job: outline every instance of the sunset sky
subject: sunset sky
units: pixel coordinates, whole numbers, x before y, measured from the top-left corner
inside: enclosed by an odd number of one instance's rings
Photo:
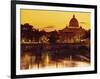
[[[91,16],[90,18],[90,13],[80,12],[74,12],[60,11],[54,11],[40,10],[32,10],[26,9],[28,10],[24,9],[21,9],[21,24],[28,23],[30,23],[28,24],[35,26],[33,27],[38,29],[41,30],[45,29],[43,30],[47,31],[60,30],[66,27],[67,26],[69,26],[69,22],[73,16],[73,13],[79,22],[79,26],[81,26],[86,29],[88,30],[90,27],[90,22]]]

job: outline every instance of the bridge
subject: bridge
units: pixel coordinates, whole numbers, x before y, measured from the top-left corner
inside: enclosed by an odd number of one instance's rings
[[[59,49],[57,50],[61,49],[72,48],[77,48],[81,46],[83,46],[83,44],[81,43],[56,43],[52,44],[38,43],[21,43],[21,49],[25,50],[24,49],[30,50],[32,49],[36,49],[40,50],[38,49],[47,50],[54,50],[57,49],[55,50]]]

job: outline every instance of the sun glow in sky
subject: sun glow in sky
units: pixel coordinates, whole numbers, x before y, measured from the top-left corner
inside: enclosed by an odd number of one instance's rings
[[[85,29],[87,30],[90,29],[90,25],[91,27],[90,23],[91,17],[90,18],[91,13],[89,12],[75,12],[61,11],[57,11],[43,10],[39,10],[25,9],[21,9],[21,24],[28,23],[31,25],[33,25],[33,27],[40,30],[51,31],[56,30],[60,30],[66,27],[67,26],[69,26],[69,22],[73,16],[73,14],[74,14],[79,23],[79,27],[80,26]]]

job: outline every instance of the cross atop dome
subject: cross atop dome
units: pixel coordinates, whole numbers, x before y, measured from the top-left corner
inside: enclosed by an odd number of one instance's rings
[[[75,18],[75,14],[73,14],[73,18]]]

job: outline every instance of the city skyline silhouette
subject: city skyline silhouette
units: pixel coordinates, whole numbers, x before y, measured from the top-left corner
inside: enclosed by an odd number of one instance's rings
[[[21,24],[29,23],[30,24],[35,28],[40,30],[44,30],[50,32],[48,31],[59,30],[65,28],[66,26],[69,27],[69,24],[70,20],[73,16],[74,14],[79,23],[79,27],[81,27],[87,30],[89,30],[91,26],[90,23],[90,13],[86,12],[87,13],[83,12],[70,12],[64,11],[66,12],[61,11],[63,12],[59,11],[55,11],[41,10],[30,10],[24,9],[26,10],[22,9],[21,10]]]

